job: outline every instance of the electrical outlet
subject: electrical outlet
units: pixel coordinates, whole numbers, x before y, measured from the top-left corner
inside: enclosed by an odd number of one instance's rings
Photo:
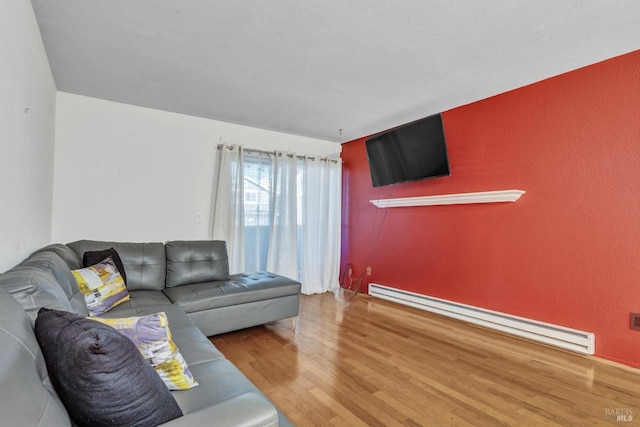
[[[197,224],[201,224],[202,222],[202,213],[198,212],[197,211],[194,215],[194,223]]]
[[[638,330],[640,330],[640,313],[631,313],[630,318],[630,325],[631,329]]]
[[[372,267],[368,266],[366,268],[366,274],[367,276],[371,276],[372,272],[371,268]]]

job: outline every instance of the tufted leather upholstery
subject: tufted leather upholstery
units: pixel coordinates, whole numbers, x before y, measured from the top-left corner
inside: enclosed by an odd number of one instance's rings
[[[53,252],[59,256],[67,265],[69,269],[77,269],[82,267],[82,261],[80,257],[68,246],[64,244],[57,243],[51,244],[35,251],[32,256],[38,253],[45,252]]]
[[[88,315],[88,313],[84,297],[80,290],[74,277],[66,263],[56,252],[50,251],[43,251],[35,254],[26,259],[21,265],[43,269],[51,273],[66,295],[72,308],[72,311],[84,315]]]
[[[47,270],[30,266],[17,266],[1,275],[0,276],[0,288],[4,288],[14,299],[18,301],[32,320],[34,322],[40,307],[46,307],[61,310],[72,311],[73,309],[66,294],[60,286],[51,272]]]
[[[165,248],[163,243],[132,243],[108,242],[85,240],[75,241],[67,245],[76,252],[80,258],[87,251],[94,251],[107,249],[112,247],[117,251],[121,258],[126,272],[127,280],[127,287],[129,291],[140,290],[162,290],[165,286],[166,264]]]
[[[240,274],[231,276],[230,280],[190,284],[174,288],[168,288],[163,291],[172,302],[178,304],[188,313],[196,312],[214,308],[238,305],[255,301],[272,299],[292,295],[300,295],[301,286],[299,282],[280,276],[266,272],[261,272],[250,274]]]
[[[28,427],[71,426],[71,421],[49,382],[45,364],[32,328],[38,309],[44,306],[83,314],[87,314],[86,308],[70,270],[81,267],[80,257],[86,251],[114,247],[120,255],[126,270],[131,299],[107,312],[108,317],[138,316],[164,311],[167,315],[174,340],[200,385],[192,389],[173,393],[185,415],[164,425],[168,427],[183,427],[208,424],[255,426],[291,426],[289,420],[231,363],[220,353],[206,336],[261,324],[298,315],[300,282],[270,273],[228,276],[225,242],[169,242],[167,252],[163,243],[124,243],[81,240],[67,245],[55,244],[38,250],[19,265],[0,275],[0,408],[7,424]],[[182,284],[165,288],[165,279],[173,274],[172,282]],[[225,276],[229,280],[213,280],[194,284],[187,281],[204,280]],[[167,253],[171,253],[171,268],[166,264]]]
[[[217,281],[229,280],[229,268],[226,242],[222,241],[171,241],[166,243],[167,272],[166,281],[166,287],[173,287],[188,284]]]

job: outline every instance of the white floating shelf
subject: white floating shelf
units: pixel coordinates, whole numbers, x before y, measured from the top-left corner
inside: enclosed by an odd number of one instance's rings
[[[370,202],[379,208],[419,206],[441,205],[462,204],[487,203],[510,202],[514,202],[519,199],[521,195],[526,192],[522,190],[501,190],[497,191],[478,192],[440,195],[387,199],[371,200]]]

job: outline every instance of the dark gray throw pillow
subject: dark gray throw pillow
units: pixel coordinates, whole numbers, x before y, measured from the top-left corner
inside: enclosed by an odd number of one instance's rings
[[[125,269],[120,257],[117,251],[113,247],[104,250],[94,251],[88,251],[83,254],[83,268],[89,267],[94,265],[102,261],[106,258],[110,256],[113,260],[126,286],[127,282]]]
[[[42,308],[38,313],[35,325],[36,336],[42,350],[51,382],[74,422],[80,427],[87,426],[99,427],[106,426],[155,426],[182,416],[182,412],[175,400],[159,376],[143,357],[131,340],[109,326],[73,313]]]

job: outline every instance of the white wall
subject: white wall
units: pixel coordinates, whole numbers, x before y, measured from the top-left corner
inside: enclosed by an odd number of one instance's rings
[[[30,0],[1,0],[0,5],[0,272],[10,268],[34,250],[49,243],[51,235],[53,161],[56,89]]]
[[[220,142],[270,150],[276,149],[316,155],[337,155],[340,151],[340,144],[243,126],[59,92],[57,102],[55,169],[53,221],[53,242],[68,242],[79,239],[127,241],[160,241],[186,239],[208,239],[211,235],[212,195],[217,174],[218,156],[217,146]],[[195,212],[202,213],[202,224],[194,224]]]

